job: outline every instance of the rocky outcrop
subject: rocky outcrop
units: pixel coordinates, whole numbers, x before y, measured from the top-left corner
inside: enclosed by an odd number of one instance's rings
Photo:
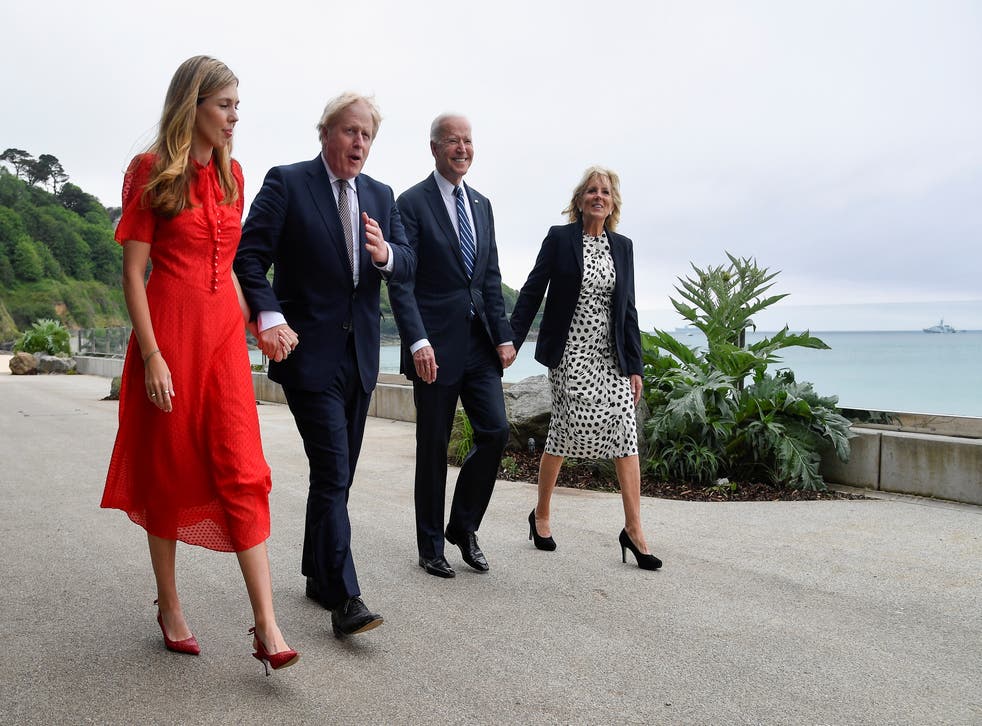
[[[545,442],[551,415],[551,394],[549,382],[545,375],[528,377],[504,390],[504,396],[507,416],[511,430],[509,444],[509,448],[527,448],[529,438],[535,439],[536,446],[540,451]]]
[[[38,373],[38,359],[32,354],[24,352],[18,352],[13,354],[9,362],[9,366],[10,370],[13,375],[32,375]]]
[[[63,374],[75,372],[77,365],[74,358],[52,356],[41,353],[37,354],[22,352],[16,352],[9,361],[9,367],[13,375],[25,375],[57,373]]]
[[[51,373],[60,374],[70,373],[75,371],[77,365],[74,358],[70,358],[38,354],[37,372],[47,374]]]

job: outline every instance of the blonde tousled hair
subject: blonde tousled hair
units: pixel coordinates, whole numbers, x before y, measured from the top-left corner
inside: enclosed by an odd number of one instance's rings
[[[325,139],[328,129],[332,127],[342,112],[351,106],[359,102],[365,103],[369,109],[373,124],[372,141],[376,138],[382,119],[379,109],[373,96],[366,96],[347,91],[332,99],[327,103],[316,127],[321,141]]]
[[[184,61],[174,74],[167,92],[156,138],[150,149],[155,158],[149,181],[144,191],[144,198],[153,210],[165,216],[174,217],[189,205],[190,183],[195,170],[189,158],[198,104],[206,98],[228,86],[238,84],[238,79],[225,64],[209,56],[199,55]],[[213,158],[224,197],[222,204],[231,204],[238,200],[238,186],[231,170],[231,142],[223,147],[215,149]]]
[[[621,205],[620,183],[618,175],[611,170],[597,165],[593,165],[587,168],[575,190],[570,203],[561,213],[567,215],[570,223],[582,222],[582,212],[579,207],[583,195],[594,178],[604,179],[610,184],[613,209],[605,224],[606,228],[611,232],[615,231],[620,219]]]

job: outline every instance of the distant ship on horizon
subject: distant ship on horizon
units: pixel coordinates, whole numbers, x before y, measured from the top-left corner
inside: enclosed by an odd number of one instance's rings
[[[957,332],[951,325],[945,324],[943,318],[941,318],[939,324],[922,329],[924,333],[929,333],[948,334]]]

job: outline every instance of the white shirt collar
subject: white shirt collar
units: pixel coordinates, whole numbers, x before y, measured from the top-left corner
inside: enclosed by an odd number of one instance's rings
[[[438,187],[443,195],[448,198],[453,198],[453,193],[455,186],[438,172],[439,171],[434,170],[433,175],[438,186]],[[466,187],[462,179],[460,185],[465,191],[465,197],[466,195]]]
[[[332,171],[322,151],[320,157],[328,174],[330,183],[334,188],[337,181],[341,178]],[[355,190],[354,179],[347,179],[348,185],[351,188]]]

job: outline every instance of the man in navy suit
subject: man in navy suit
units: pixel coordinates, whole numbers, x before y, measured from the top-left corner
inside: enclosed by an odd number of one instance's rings
[[[362,441],[369,402],[378,375],[380,340],[380,281],[411,280],[416,257],[407,240],[391,188],[361,173],[382,119],[372,99],[346,92],[328,103],[318,126],[323,151],[312,160],[270,169],[250,209],[234,266],[246,300],[258,323],[260,346],[271,359],[268,377],[282,385],[309,460],[310,474],[301,573],[307,576],[307,595],[332,611],[332,627],[336,637],[367,631],[382,623],[382,617],[368,609],[361,598],[350,546],[351,533],[347,502]],[[271,264],[275,270],[271,287],[266,276]]]
[[[400,196],[397,202],[410,244],[417,256],[416,276],[408,281],[392,280],[388,290],[402,341],[402,370],[413,382],[417,415],[416,434],[415,504],[419,565],[429,574],[449,578],[456,574],[444,556],[444,540],[459,546],[465,562],[479,572],[489,571],[488,561],[478,546],[476,534],[488,505],[509,433],[501,384],[502,369],[512,363],[516,355],[502,295],[492,210],[489,200],[462,182],[474,156],[470,122],[462,116],[444,113],[432,122],[430,147],[437,167],[435,172]],[[474,431],[474,444],[464,460],[458,475],[446,531],[444,527],[447,447],[459,396]]]

